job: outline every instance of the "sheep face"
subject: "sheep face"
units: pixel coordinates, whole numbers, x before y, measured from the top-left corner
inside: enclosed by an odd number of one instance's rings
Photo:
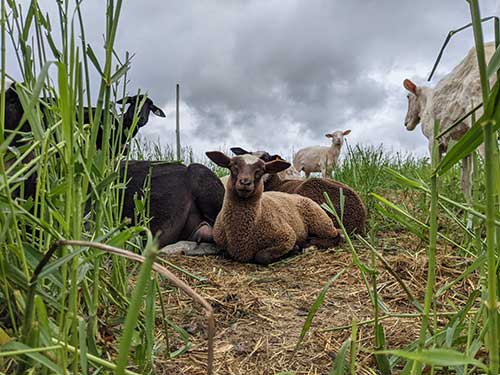
[[[332,144],[336,146],[342,146],[344,141],[344,137],[350,133],[352,131],[350,130],[347,130],[343,131],[336,131],[332,133],[328,133],[324,135],[326,136],[324,137],[331,138]]]
[[[253,155],[244,155],[231,158],[220,152],[207,152],[206,155],[219,166],[230,169],[231,174],[227,184],[227,191],[233,192],[241,199],[247,199],[253,197],[260,197],[263,191],[263,182],[262,177],[268,173],[277,173],[289,167],[289,163],[282,160],[274,160],[270,162],[265,162],[259,158]]]
[[[117,101],[118,104],[130,104],[130,106],[127,110],[126,115],[130,116],[130,121],[132,121],[134,113],[136,110],[136,106],[140,105],[144,100],[144,103],[138,113],[138,122],[137,126],[140,127],[144,126],[148,121],[150,112],[160,117],[166,117],[165,113],[161,109],[155,105],[152,100],[148,98],[143,95],[137,95],[132,97],[128,96],[123,98]]]
[[[410,80],[406,79],[403,83],[403,85],[408,92],[407,96],[408,102],[408,109],[405,120],[405,126],[408,131],[413,131],[420,122],[420,106],[418,98],[418,89],[416,85]]]
[[[231,182],[233,185],[235,191],[240,198],[249,198],[256,195],[260,195],[263,191],[263,187],[261,183],[262,178],[265,173],[265,162],[254,156],[250,155],[243,156],[238,156],[233,158],[230,168],[231,174]]]

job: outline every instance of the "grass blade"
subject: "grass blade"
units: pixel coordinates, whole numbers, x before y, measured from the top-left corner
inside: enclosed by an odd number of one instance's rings
[[[417,352],[411,352],[400,350],[386,350],[375,353],[378,354],[388,354],[430,365],[437,366],[455,366],[472,365],[487,371],[489,369],[480,361],[469,357],[458,351],[447,349],[425,349]]]
[[[311,327],[313,319],[321,306],[324,300],[329,289],[335,280],[336,280],[345,272],[345,268],[339,272],[335,276],[328,281],[321,291],[313,304],[309,310],[307,317],[303,326],[297,343],[294,350],[294,354],[297,351],[305,336]]]

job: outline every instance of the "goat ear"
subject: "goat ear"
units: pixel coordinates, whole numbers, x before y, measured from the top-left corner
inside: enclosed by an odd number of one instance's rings
[[[282,171],[285,170],[291,166],[291,164],[283,160],[273,160],[273,161],[266,163],[265,164],[265,169],[266,173],[277,173]]]
[[[417,93],[417,87],[411,80],[407,79],[406,78],[403,82],[403,84],[404,88],[410,92],[411,92],[416,95]]]
[[[162,117],[166,117],[165,113],[158,107],[152,104],[150,107],[150,110],[157,116]]]
[[[326,136],[325,137],[329,138],[333,138],[333,134],[328,133],[324,135]]]
[[[226,168],[230,167],[231,159],[223,153],[218,151],[212,151],[210,152],[206,152],[206,156],[212,161],[219,166]]]
[[[231,150],[231,152],[236,155],[241,155],[250,154],[250,152],[245,150],[240,147],[233,147],[229,149]]]
[[[347,131],[346,129],[343,133],[344,137],[345,136],[351,133],[351,131],[349,128]]]

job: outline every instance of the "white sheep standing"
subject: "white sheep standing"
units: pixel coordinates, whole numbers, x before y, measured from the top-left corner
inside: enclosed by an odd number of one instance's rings
[[[327,171],[336,165],[344,142],[344,137],[349,134],[352,130],[346,130],[344,131],[334,131],[336,132],[326,134],[324,137],[331,138],[332,143],[330,147],[324,146],[312,146],[301,149],[295,154],[293,161],[293,165],[297,171],[304,171],[307,179],[312,172],[321,172],[323,178],[327,177]]]
[[[406,130],[413,131],[420,122],[423,133],[429,141],[429,150],[432,150],[434,131],[434,123],[436,119],[440,121],[440,133],[473,108],[482,102],[482,95],[476,51],[473,47],[461,62],[447,75],[440,80],[434,88],[418,86],[409,79],[404,79],[403,86],[408,92],[408,109],[405,121]],[[439,146],[440,156],[447,151],[450,140],[458,141],[467,131],[471,126],[469,117],[439,139]],[[462,160],[462,188],[467,197],[470,198],[470,157]],[[493,42],[485,44],[485,54],[486,60],[488,63],[495,50],[495,46]],[[482,108],[476,112],[476,118],[482,115]],[[495,75],[493,75],[490,84],[495,83]],[[479,152],[483,155],[483,147],[479,147]]]

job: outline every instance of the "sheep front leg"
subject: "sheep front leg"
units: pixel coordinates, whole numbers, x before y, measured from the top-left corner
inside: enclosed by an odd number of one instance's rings
[[[267,265],[278,260],[288,253],[293,250],[296,242],[296,235],[290,227],[291,232],[287,233],[283,232],[282,234],[275,237],[276,244],[273,246],[267,247],[258,251],[254,257],[254,261],[259,264],[263,265]]]
[[[472,201],[472,197],[471,176],[472,169],[471,168],[472,159],[470,155],[463,159],[462,160],[462,165],[461,186],[465,196],[466,200],[466,201],[470,203]]]
[[[343,238],[340,234],[336,237],[332,238],[328,238],[310,237],[306,240],[305,245],[302,247],[306,248],[311,246],[315,246],[319,249],[329,249],[337,246],[343,242]]]
[[[323,178],[327,178],[327,169],[328,163],[327,159],[323,159],[320,161],[320,165],[321,177]]]
[[[216,244],[216,245],[220,247],[226,251],[228,246],[226,234],[224,230],[223,226],[217,225],[217,221],[212,230],[213,239]]]
[[[338,230],[334,226],[332,221],[326,213],[314,202],[310,200],[304,200],[301,212],[304,218],[304,222],[307,224],[308,232],[308,238],[306,241],[306,246],[316,246],[319,248],[330,248],[338,245],[343,239]]]

